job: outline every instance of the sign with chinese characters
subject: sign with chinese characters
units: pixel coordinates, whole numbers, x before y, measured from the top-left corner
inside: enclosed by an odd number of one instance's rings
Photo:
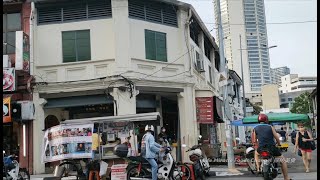
[[[44,137],[44,145],[42,155],[42,162],[49,162],[67,159],[90,158],[92,157],[92,134],[94,126],[92,122],[92,124],[72,125],[58,125],[53,127],[46,130]]]
[[[15,69],[13,68],[3,68],[3,91],[6,92],[11,92],[16,90],[16,84]]]
[[[29,72],[30,66],[30,47],[29,36],[25,33],[22,31],[16,31],[16,55],[15,66],[16,70],[23,70]]]
[[[3,123],[7,123],[11,122],[11,97],[6,97],[8,98],[3,98]]]
[[[209,124],[213,124],[214,117],[213,101],[213,97],[197,97],[196,100],[196,114],[198,123]]]

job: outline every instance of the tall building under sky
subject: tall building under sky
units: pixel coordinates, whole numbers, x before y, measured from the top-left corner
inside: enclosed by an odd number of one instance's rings
[[[274,68],[270,68],[271,79],[271,83],[274,84],[279,84],[277,85],[281,86],[281,77],[286,75],[290,74],[290,70],[287,66],[283,66],[283,67]]]
[[[243,64],[243,77],[245,88],[245,94],[252,94],[261,93],[261,87],[262,85],[271,83],[269,54],[267,32],[265,12],[264,0],[220,0],[221,14],[224,36],[225,56],[228,62],[228,68],[237,72],[241,77],[240,43],[240,39],[239,35],[241,35],[241,39]],[[216,1],[214,1],[216,22],[218,22],[218,14]]]

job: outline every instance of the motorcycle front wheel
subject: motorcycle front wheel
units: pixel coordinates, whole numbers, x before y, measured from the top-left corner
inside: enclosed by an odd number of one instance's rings
[[[150,176],[150,177],[152,176],[151,173],[147,172],[149,171],[143,167],[142,166],[140,171],[139,172],[138,166],[132,166],[128,168],[127,171],[127,180],[129,180],[137,178],[144,178]]]
[[[28,171],[24,168],[20,168],[19,171],[18,176],[18,180],[30,180],[30,175]]]
[[[180,180],[184,179],[187,180],[191,180],[191,171],[189,167],[185,164],[177,164],[174,169],[173,175],[173,179],[176,180]]]

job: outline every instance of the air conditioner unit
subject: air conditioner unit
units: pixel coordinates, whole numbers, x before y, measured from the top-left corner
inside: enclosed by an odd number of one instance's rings
[[[204,67],[203,60],[199,53],[196,51],[196,62],[197,66],[196,64],[197,70],[197,71],[201,73],[201,72],[205,72]]]
[[[11,66],[11,61],[9,56],[7,55],[3,55],[3,67],[6,68],[10,68]]]
[[[18,101],[17,103],[21,105],[21,119],[24,120],[33,120],[34,118],[35,109],[34,106],[33,101]]]

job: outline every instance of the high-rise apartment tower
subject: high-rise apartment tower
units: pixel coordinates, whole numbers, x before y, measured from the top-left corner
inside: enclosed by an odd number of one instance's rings
[[[242,46],[243,70],[244,74],[242,78],[244,81],[246,95],[261,93],[261,87],[262,85],[271,83],[270,68],[269,54],[267,32],[265,12],[264,0],[220,0],[221,10],[221,15],[223,26],[225,52],[225,56],[228,62],[228,68],[234,70],[241,76],[240,43],[240,39],[239,35],[241,35]],[[216,0],[214,0],[216,23],[218,21]]]

